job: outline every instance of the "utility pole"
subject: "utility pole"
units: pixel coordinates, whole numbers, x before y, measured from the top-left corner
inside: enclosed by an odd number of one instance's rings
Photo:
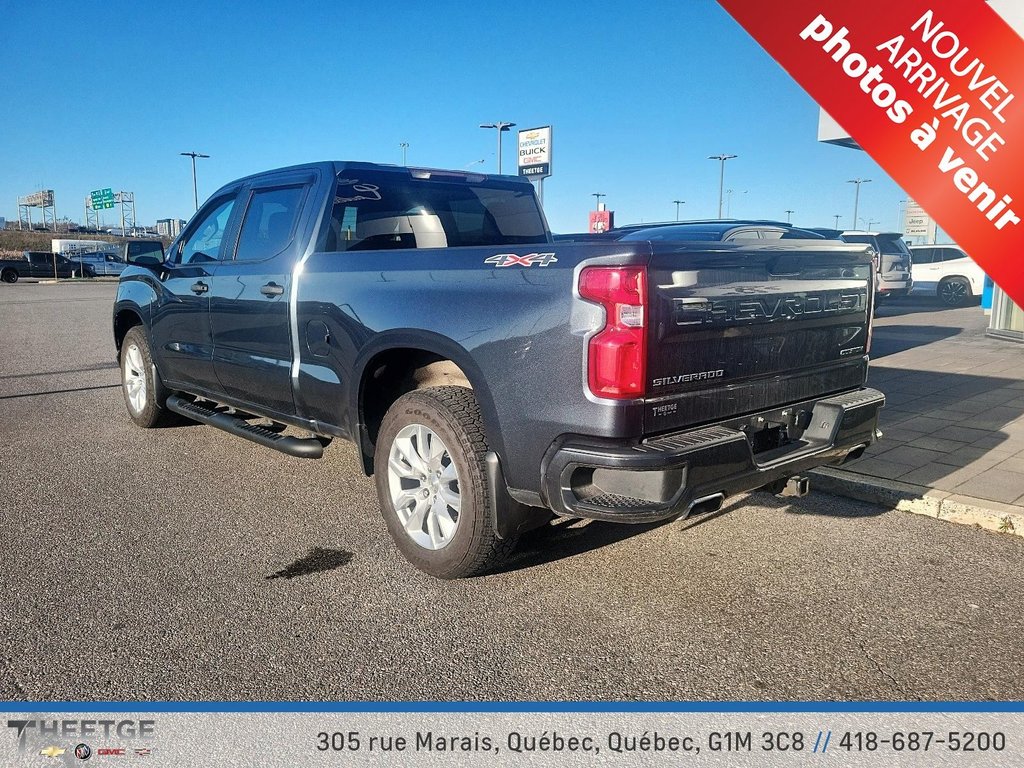
[[[850,183],[855,184],[855,201],[853,215],[853,226],[856,228],[858,220],[859,198],[860,185],[864,183],[869,183],[873,180],[867,179],[858,178],[849,180],[845,183]]]
[[[717,160],[720,162],[720,185],[719,194],[718,217],[720,220],[722,217],[724,186],[724,172],[725,162],[730,159],[734,159],[738,155],[720,154],[719,155],[709,156],[708,159]]]
[[[675,220],[679,222],[679,214],[680,210],[679,206],[682,204],[685,204],[685,201],[678,200],[674,200],[675,205],[676,207],[676,211]]]
[[[199,158],[203,159],[211,157],[209,155],[191,151],[193,152],[182,152],[181,155],[191,157],[192,161],[192,169],[194,193],[194,198],[195,210],[198,211],[198,196],[197,189],[196,166],[196,159]]]
[[[480,124],[479,128],[488,129],[496,129],[497,133],[497,172],[500,176],[502,172],[502,133],[508,131],[517,124],[510,122],[504,122],[500,121],[494,123],[484,124]]]

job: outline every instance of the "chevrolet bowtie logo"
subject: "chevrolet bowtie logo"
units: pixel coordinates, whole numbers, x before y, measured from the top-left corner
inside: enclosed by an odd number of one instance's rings
[[[41,750],[40,753],[41,755],[49,757],[57,757],[62,755],[67,751],[63,748],[61,748],[54,746],[50,746]]]

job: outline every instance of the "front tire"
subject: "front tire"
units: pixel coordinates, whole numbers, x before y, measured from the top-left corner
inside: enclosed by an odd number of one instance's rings
[[[122,390],[129,415],[136,424],[144,428],[150,428],[158,426],[166,420],[169,414],[164,408],[168,394],[161,381],[153,363],[148,340],[142,326],[134,326],[127,332],[122,343],[120,356],[122,380]]]
[[[416,390],[400,397],[386,413],[379,432],[374,460],[376,486],[384,520],[401,553],[417,568],[436,577],[450,579],[473,576],[488,572],[505,559],[515,547],[515,538],[499,539],[495,531],[489,500],[485,459],[488,449],[479,406],[471,389],[462,387],[446,386]]]

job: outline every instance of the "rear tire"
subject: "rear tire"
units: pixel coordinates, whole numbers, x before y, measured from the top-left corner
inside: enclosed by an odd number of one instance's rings
[[[167,421],[170,414],[165,409],[168,392],[162,383],[153,362],[147,337],[142,326],[133,326],[126,334],[121,346],[120,357],[123,395],[129,415],[136,424],[144,428],[153,428]]]
[[[472,390],[463,387],[444,386],[417,390],[403,395],[391,406],[381,423],[374,460],[375,480],[383,517],[401,553],[417,568],[436,577],[450,579],[473,576],[492,570],[514,550],[516,538],[498,539],[490,509],[485,458],[488,448],[479,407]]]
[[[0,274],[0,278],[4,282],[11,284],[16,283],[19,277],[18,273],[13,269],[6,269]]]
[[[940,301],[947,306],[953,307],[960,306],[969,302],[973,297],[973,295],[970,284],[966,279],[958,277],[951,277],[941,281],[937,289],[937,295]]]

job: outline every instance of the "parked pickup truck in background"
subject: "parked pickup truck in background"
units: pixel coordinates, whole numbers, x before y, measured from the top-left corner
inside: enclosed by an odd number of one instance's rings
[[[138,259],[122,272],[112,319],[128,414],[141,427],[153,427],[171,411],[299,457],[319,458],[334,437],[356,442],[367,474],[373,474],[384,519],[402,554],[422,570],[446,578],[484,573],[509,553],[519,534],[558,515],[634,524],[716,509],[727,496],[757,488],[805,492],[802,471],[857,456],[874,440],[882,394],[866,387],[873,297],[871,250],[863,246],[819,241],[553,243],[530,182],[518,178],[329,161],[257,174],[226,185],[203,206],[161,259]],[[255,425],[253,415],[274,421],[279,427]]]
[[[0,280],[7,283],[14,283],[21,278],[64,278],[80,276],[81,272],[78,266],[62,256],[46,252],[24,251],[22,259],[6,259],[0,260]]]

